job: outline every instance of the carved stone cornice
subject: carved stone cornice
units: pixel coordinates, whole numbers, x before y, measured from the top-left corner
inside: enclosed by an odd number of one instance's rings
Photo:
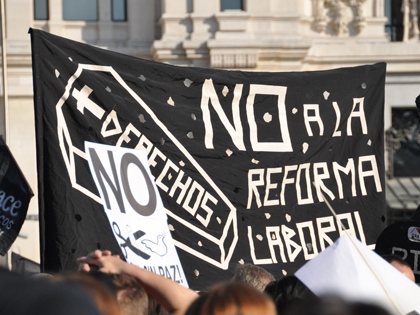
[[[238,51],[227,51],[223,52],[223,51],[214,50],[210,51],[210,66],[213,68],[255,68],[258,63],[258,54],[256,50],[247,50],[242,49]]]
[[[363,7],[367,0],[314,0],[314,27],[317,32],[322,33],[326,31],[328,24],[331,28],[332,34],[337,35],[337,36],[349,33],[349,27],[352,25],[358,35],[367,26],[366,17],[364,16]],[[350,16],[353,11],[353,18]]]

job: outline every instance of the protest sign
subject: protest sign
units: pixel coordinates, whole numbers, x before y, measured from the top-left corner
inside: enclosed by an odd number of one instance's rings
[[[149,169],[147,162],[147,154],[143,151],[86,142],[85,149],[92,174],[101,197],[108,220],[126,261],[159,274],[188,287],[187,282],[167,225],[167,217],[160,196]]]
[[[337,296],[349,301],[371,303],[379,305],[387,309],[390,313],[402,315],[419,313],[420,309],[420,303],[418,299],[420,288],[397,269],[351,235],[343,235],[331,246],[322,252],[314,259],[308,262],[296,272],[296,276],[313,292],[319,296]]]
[[[373,245],[385,225],[383,122],[384,88],[386,67],[384,63],[324,71],[279,73],[231,71],[173,66],[111,52],[32,29],[32,41],[41,223],[44,233],[41,242],[41,264],[45,270],[75,269],[75,259],[98,247],[121,253],[101,204],[101,199],[91,176],[84,151],[85,141],[143,150],[147,152],[149,164],[164,205],[172,235],[190,287],[202,290],[217,281],[229,279],[236,264],[245,262],[262,266],[277,277],[292,273],[343,234],[342,225],[365,244]],[[323,194],[337,212],[337,220],[332,216],[324,201]]]

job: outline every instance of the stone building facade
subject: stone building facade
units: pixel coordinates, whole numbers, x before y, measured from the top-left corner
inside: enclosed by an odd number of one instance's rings
[[[126,54],[177,65],[251,71],[312,71],[380,62],[387,62],[385,109],[385,127],[389,150],[387,201],[391,218],[397,214],[406,214],[415,210],[420,202],[420,165],[416,166],[412,158],[420,155],[420,131],[415,109],[415,99],[420,93],[420,51],[418,14],[419,0],[204,0],[5,0],[5,8],[8,93],[8,107],[2,125],[12,151],[35,192],[37,184],[30,38],[27,32],[30,27],[44,30],[54,34]],[[21,235],[13,246],[12,250],[37,262],[39,258],[37,200],[36,195],[31,202],[27,221],[23,226]]]

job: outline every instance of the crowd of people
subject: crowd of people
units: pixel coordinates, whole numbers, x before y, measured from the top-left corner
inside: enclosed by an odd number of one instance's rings
[[[38,274],[28,277],[5,270],[1,270],[0,293],[0,314],[26,315],[31,314],[48,315],[52,314],[77,315],[202,315],[352,315],[393,315],[390,311],[379,305],[360,301],[348,301],[338,296],[317,296],[295,276],[286,276],[276,280],[273,275],[261,267],[250,264],[240,264],[235,268],[233,277],[223,282],[215,284],[207,290],[198,292],[183,286],[169,279],[126,262],[108,251],[96,250],[78,259],[79,268],[78,272],[63,272],[55,275],[45,274]],[[408,264],[398,256],[390,255],[383,258],[414,282],[414,274]]]

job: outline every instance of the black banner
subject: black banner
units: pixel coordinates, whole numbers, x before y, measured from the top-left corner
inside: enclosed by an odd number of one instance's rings
[[[201,289],[217,281],[230,278],[234,266],[239,263],[255,263],[270,271],[278,278],[285,274],[290,274],[342,235],[342,225],[368,245],[373,244],[385,225],[383,122],[385,63],[325,71],[280,73],[228,71],[174,66],[123,55],[72,41],[37,30],[31,30],[33,62],[41,223],[43,229],[41,262],[43,270],[59,270],[76,268],[75,258],[97,248],[119,251],[89,171],[84,151],[84,140],[144,150],[148,153],[149,163],[169,218],[168,223],[191,288]],[[335,219],[323,199],[327,199],[338,214]]]
[[[32,191],[24,176],[9,149],[1,136],[0,139],[0,254],[5,255],[16,239],[25,220],[30,200],[33,195]]]

